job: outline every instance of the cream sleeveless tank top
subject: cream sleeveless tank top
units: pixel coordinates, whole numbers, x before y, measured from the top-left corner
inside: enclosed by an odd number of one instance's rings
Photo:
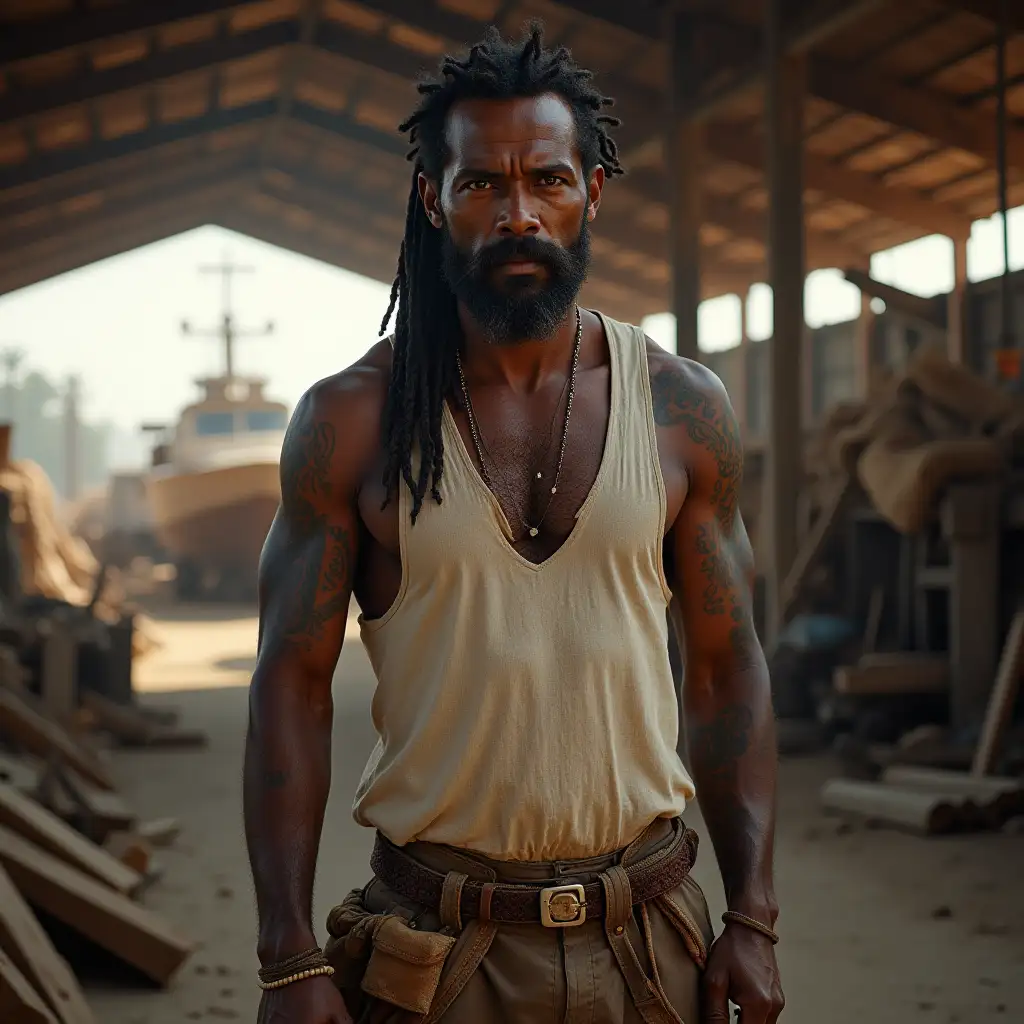
[[[378,680],[371,713],[379,739],[356,792],[354,818],[401,845],[417,840],[446,844],[505,860],[571,860],[605,853],[628,845],[654,818],[679,815],[695,790],[677,754],[678,710],[667,650],[666,610],[670,595],[661,562],[666,496],[657,454],[644,333],[602,316],[610,348],[611,402],[607,438],[596,481],[565,544],[541,564],[530,563],[511,547],[506,518],[478,472],[446,405],[443,423],[445,458],[441,506],[428,500],[412,526],[408,489],[400,487],[401,590],[382,618],[360,621],[362,638]]]

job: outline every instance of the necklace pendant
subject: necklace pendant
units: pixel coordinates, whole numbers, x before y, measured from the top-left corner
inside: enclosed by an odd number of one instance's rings
[[[542,479],[542,472],[537,472],[536,477],[538,479]]]
[[[530,537],[534,538],[538,536],[539,532],[538,528],[534,527],[529,528],[529,533]]]

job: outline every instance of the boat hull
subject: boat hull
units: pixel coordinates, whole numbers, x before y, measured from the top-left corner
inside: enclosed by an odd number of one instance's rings
[[[220,468],[202,472],[155,475],[147,482],[156,535],[176,564],[191,576],[202,577],[213,583],[228,577],[254,583],[261,550],[280,501],[279,466],[275,461]]]

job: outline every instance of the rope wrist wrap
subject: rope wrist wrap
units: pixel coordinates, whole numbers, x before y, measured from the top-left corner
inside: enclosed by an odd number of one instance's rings
[[[260,988],[266,991],[284,987],[290,984],[313,977],[322,976],[332,976],[335,972],[326,959],[321,949],[314,948],[295,955],[287,959],[260,969],[258,972]]]
[[[779,941],[779,936],[772,928],[755,919],[734,911],[726,911],[722,916],[723,922],[727,924],[732,923],[744,926],[758,932],[768,938],[775,946]]]

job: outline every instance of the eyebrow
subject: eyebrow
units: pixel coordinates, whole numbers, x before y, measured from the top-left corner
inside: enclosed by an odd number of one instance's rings
[[[534,168],[528,171],[528,175],[539,176],[554,174],[575,178],[577,174],[571,164],[564,162],[555,162]],[[455,178],[460,180],[471,179],[494,180],[504,176],[503,172],[478,168],[467,167],[457,171]]]

